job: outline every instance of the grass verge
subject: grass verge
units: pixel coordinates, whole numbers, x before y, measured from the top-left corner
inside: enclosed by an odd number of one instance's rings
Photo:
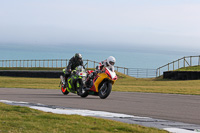
[[[188,66],[190,67],[185,67],[175,70],[176,71],[200,71],[200,66]]]
[[[164,80],[159,80],[154,78],[150,79],[137,79],[132,77],[121,75],[124,77],[119,76],[119,78],[113,86],[113,91],[133,92],[137,92],[158,93],[179,94],[197,95],[200,95],[200,80],[186,80],[182,81]],[[12,77],[0,77],[0,88],[24,88],[45,89],[60,89],[59,84],[60,80],[59,78],[55,79],[56,78],[32,78]]]
[[[177,94],[181,94],[196,95],[200,95],[200,80],[168,80],[160,78],[142,78],[140,79],[127,76],[125,77],[120,79],[115,82],[117,83],[113,86],[113,90],[116,91],[122,91],[135,92],[139,92],[156,93],[160,93]]]
[[[196,95],[200,95],[200,80],[165,80],[161,78],[163,77],[155,78],[135,78],[119,73],[117,73],[118,77],[118,79],[114,85],[113,87],[113,91],[135,92],[159,93],[181,94]],[[60,79],[58,78],[53,78],[55,79],[49,78],[32,78],[12,77],[0,77],[0,88],[25,88],[46,89],[61,89],[57,86],[59,86]],[[14,70],[18,69],[29,70],[41,70],[41,68],[12,68],[13,71]],[[200,66],[196,66],[192,67],[186,69],[195,70],[200,70]],[[60,68],[59,69],[51,68],[43,68],[43,70],[59,70]],[[11,68],[0,68],[1,69],[8,69],[10,70]]]
[[[48,113],[28,108],[28,107],[13,106],[0,103],[0,132],[5,133],[28,133],[32,132],[33,133],[66,133],[68,132],[73,133],[102,133],[113,132],[126,133],[130,132],[135,133],[167,133],[166,131],[153,128],[149,128],[137,125],[123,123],[110,120],[108,120],[90,117],[84,117],[77,115],[64,115]]]

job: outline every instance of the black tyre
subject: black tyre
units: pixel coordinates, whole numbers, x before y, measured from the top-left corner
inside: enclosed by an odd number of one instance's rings
[[[83,79],[76,81],[79,82],[80,86],[77,88],[78,95],[84,98],[88,96],[89,95],[88,91],[85,90],[83,86],[84,86],[82,80]]]
[[[79,90],[79,95],[84,98],[88,96],[89,95],[88,91],[87,91],[82,87],[80,87]]]
[[[99,91],[99,97],[102,99],[104,99],[108,97],[111,92],[112,88],[112,84],[109,82],[105,82],[100,86]]]
[[[66,88],[65,89],[63,83],[61,86],[61,92],[65,95],[67,95],[69,93]]]

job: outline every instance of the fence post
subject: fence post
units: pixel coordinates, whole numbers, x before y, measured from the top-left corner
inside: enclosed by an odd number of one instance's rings
[[[57,58],[56,61],[56,67],[57,69],[58,62]]]
[[[43,67],[45,67],[45,60],[43,60]]]
[[[184,58],[184,64],[183,64],[185,68],[185,56]]]
[[[169,62],[168,64],[168,72],[169,70]]]
[[[159,69],[159,77],[160,75],[160,67]]]
[[[127,69],[127,75],[129,75],[128,71],[129,69],[128,67]]]
[[[192,66],[192,56],[190,56],[190,66]]]
[[[156,69],[156,77],[158,77],[158,69]]]
[[[178,58],[178,60],[178,70],[180,66],[179,65],[180,65],[179,62],[180,63]]]
[[[173,62],[173,72],[174,70],[174,60]]]
[[[88,63],[89,63],[87,59],[87,69],[88,67]]]
[[[200,55],[199,57],[199,61],[198,65],[200,65]]]

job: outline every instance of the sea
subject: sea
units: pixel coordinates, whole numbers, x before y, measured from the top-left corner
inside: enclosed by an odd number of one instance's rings
[[[116,66],[130,68],[138,68],[157,69],[157,68],[175,60],[176,60],[185,56],[191,56],[198,55],[198,53],[185,51],[180,51],[156,49],[154,48],[150,49],[146,49],[141,47],[139,48],[131,47],[125,48],[116,46],[115,48],[110,47],[102,46],[104,47],[98,46],[84,46],[82,45],[78,46],[68,45],[70,46],[54,45],[16,45],[12,44],[14,45],[0,45],[0,60],[20,60],[43,59],[69,59],[77,53],[81,53],[84,59],[92,60],[98,62],[105,60],[106,58],[110,56],[114,56],[116,59]]]

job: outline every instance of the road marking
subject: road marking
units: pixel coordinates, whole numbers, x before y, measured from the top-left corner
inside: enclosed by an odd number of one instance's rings
[[[194,131],[187,130],[176,128],[164,128],[164,130],[166,130],[172,133],[198,133],[199,131],[198,130]]]
[[[75,115],[88,116],[105,118],[132,124],[136,124],[148,127],[153,127],[161,129],[163,129],[172,133],[199,133],[200,131],[200,126],[198,125],[184,123],[178,122],[166,121],[168,120],[155,119],[148,117],[142,117],[124,114],[107,112],[103,111],[96,111],[80,109],[75,109],[63,107],[46,105],[38,103],[36,103],[38,104],[19,101],[0,100],[0,102],[11,105],[25,106],[30,108],[40,110],[45,112],[49,112],[58,114]]]

